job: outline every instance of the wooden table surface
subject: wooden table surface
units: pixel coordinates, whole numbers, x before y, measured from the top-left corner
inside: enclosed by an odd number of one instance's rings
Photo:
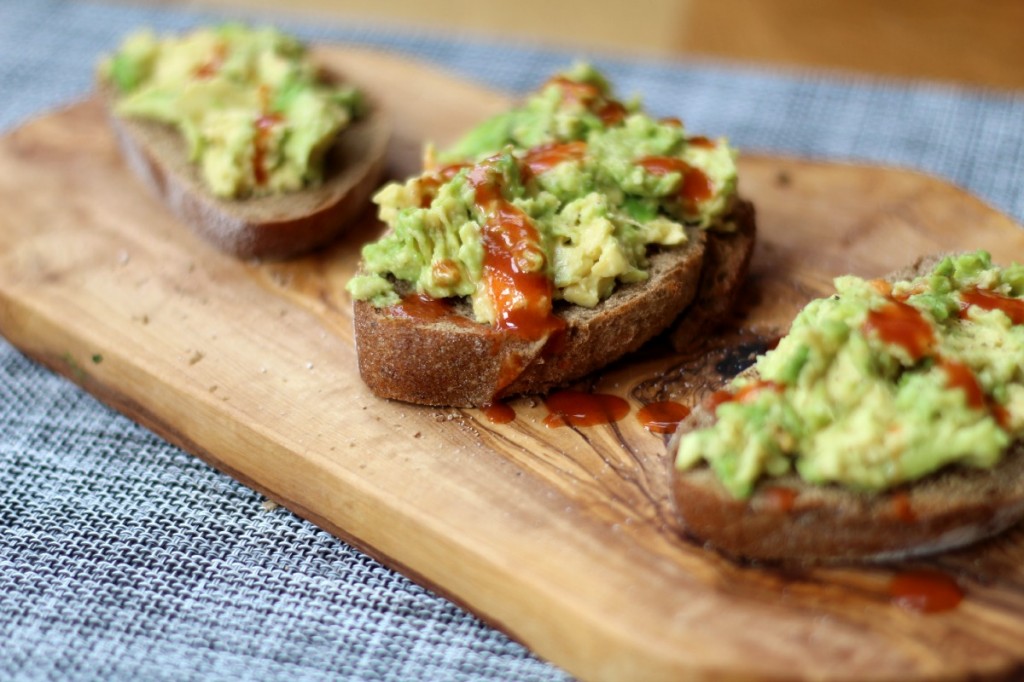
[[[336,21],[347,21],[534,41],[559,47],[644,55],[699,55],[788,67],[817,67],[907,78],[917,78],[1024,91],[1024,3],[1019,0],[737,0],[645,0],[637,4],[606,0],[554,3],[549,0],[518,0],[514,3],[489,3],[476,0],[345,0],[289,0],[286,11],[302,16],[320,16]],[[278,0],[133,0],[147,3],[279,13],[285,11]]]

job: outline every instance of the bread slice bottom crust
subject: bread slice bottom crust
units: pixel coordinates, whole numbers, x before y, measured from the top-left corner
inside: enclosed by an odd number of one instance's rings
[[[414,403],[439,406],[479,407],[513,395],[543,393],[586,375],[639,348],[642,344],[664,331],[691,302],[698,288],[705,250],[706,233],[689,228],[687,245],[658,251],[651,256],[648,281],[619,286],[613,294],[592,309],[558,302],[554,313],[566,322],[566,330],[554,353],[545,340],[527,341],[514,334],[473,322],[466,304],[459,319],[429,320],[396,316],[365,301],[354,302],[355,334],[359,368],[363,380],[377,396]]]
[[[894,491],[876,494],[854,492],[837,486],[811,485],[794,475],[763,481],[749,499],[741,500],[731,497],[708,466],[673,473],[673,499],[687,533],[710,547],[733,558],[789,563],[841,563],[897,560],[926,555],[961,547],[1001,533],[1024,518],[1024,448],[1017,444],[998,466],[988,470],[953,467]]]
[[[686,350],[696,341],[711,332],[730,315],[738,299],[749,268],[756,242],[756,216],[753,204],[740,199],[729,216],[736,228],[733,232],[708,231],[705,257],[699,285],[693,302],[674,324],[669,336],[672,346],[679,352]]]

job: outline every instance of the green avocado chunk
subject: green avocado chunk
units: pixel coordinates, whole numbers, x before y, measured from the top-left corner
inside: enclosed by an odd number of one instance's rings
[[[987,252],[977,252],[943,259],[930,274],[892,284],[848,276],[835,279],[836,295],[810,302],[796,317],[787,336],[756,362],[759,378],[740,377],[719,397],[714,425],[681,438],[675,464],[682,471],[706,462],[735,498],[748,497],[760,481],[793,472],[812,484],[835,484],[859,491],[881,491],[920,479],[950,465],[985,468],[996,466],[1011,443],[1024,434],[1024,265],[994,266]]]
[[[300,42],[271,28],[254,29],[233,23],[213,28],[201,28],[185,35],[160,38],[148,29],[128,36],[116,53],[100,62],[99,77],[117,91],[116,114],[161,122],[178,127],[187,145],[191,160],[199,165],[204,179],[213,195],[230,198],[293,192],[323,181],[325,155],[339,132],[358,114],[361,107],[360,93],[350,87],[339,87],[322,81]]]
[[[649,251],[654,248],[671,248],[687,243],[686,227],[721,230],[735,229],[726,218],[737,196],[736,151],[725,141],[690,136],[678,119],[656,119],[641,111],[637,102],[625,104],[615,99],[606,80],[590,65],[579,65],[550,79],[521,105],[485,121],[452,146],[436,155],[429,149],[424,174],[383,188],[375,197],[381,219],[389,227],[383,238],[363,248],[361,273],[347,284],[354,298],[382,306],[393,305],[400,299],[393,284],[404,281],[416,293],[434,298],[469,297],[477,321],[496,325],[508,312],[497,289],[487,282],[496,270],[494,241],[510,239],[508,247],[516,251],[513,269],[544,275],[552,284],[551,298],[591,308],[609,296],[619,284],[646,281]],[[493,229],[496,220],[520,221],[530,226],[512,240],[505,228]],[[495,192],[504,206],[496,215]]]

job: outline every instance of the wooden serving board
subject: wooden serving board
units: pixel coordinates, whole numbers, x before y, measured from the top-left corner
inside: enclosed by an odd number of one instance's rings
[[[669,397],[690,404],[721,383],[782,329],[806,300],[829,291],[832,276],[848,272],[873,277],[935,251],[987,248],[1001,261],[1024,258],[1024,233],[1013,222],[958,189],[924,175],[891,169],[751,157],[742,160],[742,192],[758,206],[761,236],[736,328],[683,357],[655,344],[585,383],[587,388],[625,396],[634,412],[613,426],[546,428],[541,400],[515,400],[516,421],[498,427],[475,410],[425,408],[379,400],[365,389],[357,375],[348,298],[342,287],[354,267],[360,244],[379,229],[370,213],[331,251],[286,264],[242,263],[216,252],[176,222],[126,173],[96,101],[84,101],[31,122],[0,139],[0,331],[17,347],[164,437],[469,609],[573,674],[588,680],[670,680],[690,678],[922,679],[1024,674],[1024,527],[986,544],[921,563],[953,575],[967,595],[954,610],[923,616],[892,605],[886,587],[900,566],[795,570],[733,563],[685,539],[674,519],[668,493],[669,466],[662,438],[646,432],[634,415],[644,403]],[[325,48],[320,55],[368,89],[396,120],[390,167],[397,175],[415,170],[423,139],[446,142],[507,100],[409,61],[370,52]]]

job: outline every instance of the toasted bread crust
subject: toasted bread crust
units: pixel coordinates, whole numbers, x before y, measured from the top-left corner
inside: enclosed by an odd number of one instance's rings
[[[756,242],[756,218],[753,204],[740,199],[730,216],[737,229],[730,233],[709,231],[704,264],[697,293],[693,302],[674,324],[670,334],[671,343],[677,351],[684,351],[696,340],[713,331],[731,312],[737,300],[747,273]]]
[[[422,404],[469,407],[486,405],[499,398],[528,393],[541,393],[579,378],[627,354],[667,328],[696,293],[705,249],[705,233],[690,229],[690,240],[686,246],[661,251],[651,256],[650,277],[646,282],[620,286],[610,297],[591,309],[569,305],[557,305],[555,314],[563,318],[568,326],[557,353],[545,355],[545,341],[530,342],[463,317],[459,319],[425,320],[394,316],[363,301],[354,302],[355,336],[361,377],[374,393],[382,397]]]
[[[242,258],[280,259],[297,255],[328,243],[365,209],[383,174],[391,124],[378,110],[344,129],[327,155],[324,182],[318,186],[287,194],[241,199],[224,199],[216,197],[207,190],[198,169],[188,158],[187,149],[179,134],[172,126],[147,120],[122,118],[112,112],[113,97],[109,89],[101,89],[100,95],[107,104],[110,122],[122,154],[128,166],[170,210],[178,218],[203,238],[221,250]]]
[[[723,553],[736,558],[801,563],[827,563],[892,560],[935,553],[967,545],[1002,532],[1024,518],[1024,445],[1016,443],[997,466],[987,470],[951,466],[908,486],[878,494],[856,492],[834,485],[813,485],[793,475],[762,480],[748,500],[733,498],[705,464],[685,471],[675,470],[674,461],[679,439],[688,432],[713,424],[713,415],[699,406],[681,425],[668,445],[673,467],[673,500],[687,533]],[[892,281],[909,278],[930,270],[940,257],[929,257],[887,277]],[[754,367],[745,373],[756,376]]]

